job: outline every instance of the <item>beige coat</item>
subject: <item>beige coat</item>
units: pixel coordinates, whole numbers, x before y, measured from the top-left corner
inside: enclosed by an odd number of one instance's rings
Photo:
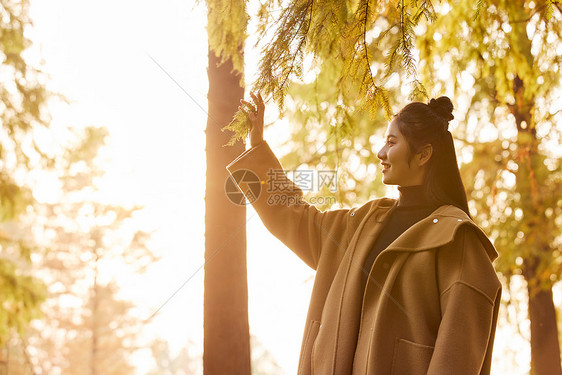
[[[372,375],[423,374],[489,374],[495,330],[500,302],[501,286],[492,264],[498,253],[482,231],[462,210],[450,205],[441,206],[428,217],[413,225],[378,255],[371,270],[362,268],[385,219],[396,206],[397,200],[386,198],[376,199],[356,208],[321,212],[302,200],[302,191],[282,174],[267,171],[283,168],[265,141],[245,152],[226,167],[231,173],[244,168],[258,175],[262,183],[259,197],[252,203],[267,229],[293,251],[316,272],[300,355],[299,374],[368,374]],[[271,191],[272,182],[280,186],[291,186],[291,191]],[[360,283],[363,271],[370,276],[364,292]],[[287,199],[272,199],[273,194],[283,194]],[[247,192],[247,185],[240,183],[238,188]]]

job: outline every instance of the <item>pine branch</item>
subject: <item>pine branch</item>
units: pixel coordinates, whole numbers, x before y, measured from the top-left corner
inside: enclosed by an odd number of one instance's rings
[[[263,55],[259,69],[260,73],[254,87],[265,95],[272,95],[280,108],[283,108],[283,101],[287,91],[287,87],[291,74],[297,73],[302,73],[302,58],[312,19],[312,14],[313,0],[303,0],[285,8],[282,13],[279,19],[283,20],[283,24],[278,28],[272,41],[263,48]]]
[[[248,20],[245,2],[234,2],[227,0],[218,0],[214,1],[207,1],[208,13],[208,21],[207,25],[209,41],[209,46],[221,59],[221,63],[230,58],[236,71],[243,72],[244,63],[243,56],[243,48],[239,48],[244,45],[247,36],[246,31]]]
[[[353,20],[347,30],[348,40],[344,46],[344,50],[349,50],[351,55],[346,57],[346,62],[342,70],[342,78],[348,76],[358,80],[360,92],[364,92],[363,98],[363,106],[369,108],[369,112],[373,113],[376,108],[380,105],[383,109],[387,117],[391,116],[391,109],[388,94],[385,89],[375,83],[371,67],[371,59],[367,42],[367,33],[369,25],[369,0],[364,0],[359,5],[354,14]]]
[[[371,102],[375,101],[382,106],[385,113],[389,119],[392,113],[388,97],[388,95],[385,90],[378,86],[374,81],[372,74],[371,66],[367,44],[366,39],[367,28],[368,14],[368,0],[366,4],[364,21],[363,26],[363,46],[367,68],[368,77],[370,81],[366,91],[367,97]],[[375,109],[371,107],[371,112]]]
[[[226,126],[221,129],[224,133],[227,129],[233,132],[233,134],[227,144],[222,146],[232,146],[238,141],[244,142],[247,137],[249,136],[251,128],[251,124],[248,113],[247,115],[243,110],[238,110],[235,114],[231,122]]]
[[[413,87],[412,91],[409,96],[409,100],[412,101],[420,99],[425,99],[425,100],[429,99],[429,96],[425,88],[425,87],[419,80],[415,79],[415,80],[411,82],[411,83]]]
[[[484,6],[484,0],[478,0],[475,14],[473,18],[473,21],[476,21],[479,17],[481,11]]]
[[[400,26],[402,57],[403,66],[405,67],[409,75],[415,75],[416,72],[414,59],[411,50],[413,46],[412,37],[413,31],[410,19],[409,18],[409,14],[406,10],[404,4],[404,0],[402,0],[402,5],[400,11]]]
[[[309,5],[310,6],[309,15],[309,19],[306,26],[306,30],[300,41],[297,50],[296,50],[291,63],[290,68],[286,73],[285,77],[281,85],[281,89],[286,90],[287,82],[291,74],[297,69],[297,75],[302,75],[302,70],[303,50],[310,27],[312,21],[313,5],[314,1],[312,0]],[[301,64],[295,64],[296,58],[300,57]],[[297,36],[301,29],[304,23],[299,26],[299,28],[297,31]]]
[[[291,75],[302,76],[302,68],[305,46],[312,19],[312,9],[314,0],[304,0],[299,3],[290,5],[283,9],[282,13],[277,21],[282,23],[277,29],[272,41],[264,47],[262,60],[260,62],[258,78],[254,85],[254,90],[259,91],[264,96],[271,96],[282,110],[287,93]],[[221,130],[230,130],[234,133],[226,145],[232,145],[238,140],[243,140],[249,135],[251,125],[248,117],[243,111],[239,110],[228,125]]]

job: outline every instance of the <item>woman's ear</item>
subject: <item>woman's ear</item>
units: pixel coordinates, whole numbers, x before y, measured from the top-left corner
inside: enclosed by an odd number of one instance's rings
[[[425,144],[421,149],[416,155],[416,157],[419,166],[422,166],[427,163],[430,159],[432,155],[433,149],[431,144]]]

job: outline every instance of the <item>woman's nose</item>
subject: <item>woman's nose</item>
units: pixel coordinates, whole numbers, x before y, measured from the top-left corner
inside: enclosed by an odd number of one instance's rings
[[[386,157],[386,153],[384,145],[379,151],[378,150],[377,156],[380,160],[384,160]]]

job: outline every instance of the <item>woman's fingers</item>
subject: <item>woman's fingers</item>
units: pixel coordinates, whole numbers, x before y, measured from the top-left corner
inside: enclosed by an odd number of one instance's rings
[[[258,111],[260,110],[259,104],[256,97],[253,92],[250,92],[250,95],[252,99],[255,104],[255,110]]]
[[[240,102],[243,106],[248,108],[256,110],[255,109],[255,108],[253,104],[253,103],[246,101],[242,99],[241,98]]]
[[[256,106],[258,111],[262,112],[264,110],[265,106],[262,98],[260,93],[258,92],[257,96],[252,92],[250,92],[250,94]]]
[[[250,91],[250,95],[252,99],[253,103],[242,99],[240,101],[241,105],[237,108],[248,115],[250,120],[253,122],[263,117],[265,111],[265,107],[263,99],[258,91],[257,95]]]
[[[239,108],[243,110],[245,112],[256,112],[257,110],[255,106],[251,103],[244,100],[240,100],[241,105],[242,104]]]

